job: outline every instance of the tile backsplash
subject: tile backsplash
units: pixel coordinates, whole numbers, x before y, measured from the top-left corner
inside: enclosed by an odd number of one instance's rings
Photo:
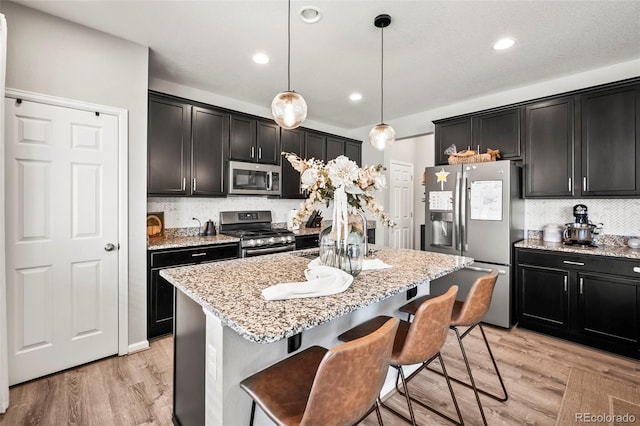
[[[573,205],[584,204],[588,207],[589,219],[594,223],[603,223],[603,235],[640,236],[640,199],[578,199],[574,200],[560,199],[526,199],[525,204],[525,229],[532,231],[540,230],[549,223],[563,224],[573,221]],[[240,196],[223,198],[151,197],[147,199],[147,212],[164,211],[166,228],[187,228],[197,225],[191,218],[195,217],[204,222],[211,219],[218,223],[220,211],[239,210],[271,210],[274,222],[287,222],[289,210],[299,208],[301,200],[270,199],[263,196]],[[323,212],[325,218],[330,218],[331,212]]]
[[[542,200],[526,199],[525,204],[525,230],[540,230],[547,224],[563,224],[574,221],[573,212],[573,206],[577,204],[585,204],[588,209],[589,220],[594,224],[603,223],[603,235],[610,235],[640,236],[640,199],[546,199]]]
[[[243,196],[231,197],[223,198],[157,197],[148,197],[147,202],[147,212],[164,212],[165,228],[185,228],[197,226],[197,222],[193,221],[193,217],[198,218],[203,224],[210,219],[218,224],[220,211],[249,210],[271,210],[273,222],[286,222],[289,210],[299,208],[301,200],[292,200],[272,199],[262,196]]]

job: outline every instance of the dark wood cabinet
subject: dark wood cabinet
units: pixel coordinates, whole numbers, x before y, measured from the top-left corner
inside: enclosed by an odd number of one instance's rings
[[[192,120],[191,169],[191,195],[202,196],[221,196],[225,195],[226,148],[228,144],[229,126],[229,115],[223,112],[199,107],[192,107]]]
[[[516,249],[516,302],[515,311],[519,326],[635,358],[640,360],[640,262],[616,258],[525,249]]]
[[[326,137],[326,157],[327,161],[333,160],[339,156],[345,155],[345,140],[340,138],[330,137]]]
[[[160,276],[160,271],[167,267],[188,265],[237,258],[239,254],[239,243],[226,243],[222,244],[177,249],[155,250],[149,250],[147,258],[148,269],[147,286],[147,337],[151,338],[173,332],[174,294],[173,286]]]
[[[457,152],[466,149],[471,148],[472,144],[472,120],[470,116],[462,118],[434,121],[435,127],[435,161],[436,165],[443,165],[448,164],[448,155],[443,152],[451,145],[456,145]]]
[[[550,328],[568,329],[568,275],[566,271],[551,268],[522,264],[518,269],[518,315],[521,322],[531,321]]]
[[[302,235],[297,235],[295,239],[295,249],[298,250],[314,248],[319,248],[319,232],[318,234]]]
[[[640,310],[638,292],[640,287],[638,281],[607,274],[584,273],[579,272],[577,276],[578,282],[577,331],[585,337],[609,341],[616,341],[621,344],[638,344],[640,322]]]
[[[193,196],[225,196],[225,167],[229,130],[228,125],[229,117],[227,113],[213,109],[203,108],[160,96],[149,95],[148,137],[148,195]]]
[[[279,157],[280,147],[280,127],[275,124],[246,116],[236,115],[232,115],[230,122],[229,151],[229,159],[238,161],[255,162],[271,164],[278,164],[280,159]]]
[[[565,198],[573,196],[574,192],[573,172],[574,168],[574,97],[566,97],[532,104],[526,106],[525,131],[525,197],[541,197],[546,198],[561,197]]]
[[[473,149],[480,153],[485,153],[488,149],[499,150],[502,159],[517,159],[521,158],[521,107],[515,107],[478,115],[473,117],[472,124]]]
[[[579,99],[581,125],[580,146],[581,151],[580,160],[581,196],[633,196],[640,195],[640,127],[640,85],[582,94]]]
[[[324,162],[327,160],[326,151],[326,137],[325,135],[309,131],[305,131],[305,159],[315,158],[316,160],[320,160]]]
[[[283,156],[282,163],[282,181],[281,198],[305,198],[300,186],[300,174]],[[281,129],[281,144],[283,152],[291,152],[296,154],[301,157],[304,157],[304,131],[297,129]]]
[[[190,177],[191,105],[182,102],[161,97],[150,96],[148,102],[148,140],[147,171],[148,179],[147,192],[151,195],[187,195],[189,191],[187,181]]]
[[[361,168],[362,164],[362,160],[361,159],[362,155],[361,150],[362,152],[362,141],[348,140],[345,143],[344,155],[353,161],[355,161]]]

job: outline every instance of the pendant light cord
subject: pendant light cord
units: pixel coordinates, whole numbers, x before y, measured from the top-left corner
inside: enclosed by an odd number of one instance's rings
[[[381,27],[381,118],[380,123],[383,124],[384,122],[383,118],[384,96],[384,83],[383,85],[384,77],[384,27]]]
[[[291,59],[291,53],[290,55],[291,47],[291,0],[288,0],[288,31],[287,35],[288,39],[288,78],[287,76],[288,82],[288,91],[291,91],[290,81]]]

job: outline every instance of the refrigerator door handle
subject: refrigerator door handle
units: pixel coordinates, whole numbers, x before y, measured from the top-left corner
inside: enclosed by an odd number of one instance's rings
[[[461,203],[460,208],[459,216],[460,230],[460,234],[459,239],[461,247],[459,248],[463,251],[468,251],[467,236],[467,211],[466,207],[467,203],[467,196],[469,196],[467,185],[467,176],[463,173],[461,181],[461,186],[459,194],[460,194],[459,198]]]
[[[464,269],[471,270],[476,272],[480,272],[491,273],[493,269],[480,267],[470,266],[465,266]],[[498,274],[501,275],[506,275],[506,271],[504,270],[498,269]]]
[[[460,221],[460,201],[462,194],[461,189],[461,185],[462,177],[460,172],[456,172],[456,178],[454,192],[454,220],[455,244],[456,250],[461,251],[462,249],[462,240],[461,236],[462,232],[462,227]]]

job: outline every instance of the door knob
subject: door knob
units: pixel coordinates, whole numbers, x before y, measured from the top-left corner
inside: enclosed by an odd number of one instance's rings
[[[107,243],[104,247],[104,250],[108,252],[113,251],[115,249],[115,245],[111,243]]]

